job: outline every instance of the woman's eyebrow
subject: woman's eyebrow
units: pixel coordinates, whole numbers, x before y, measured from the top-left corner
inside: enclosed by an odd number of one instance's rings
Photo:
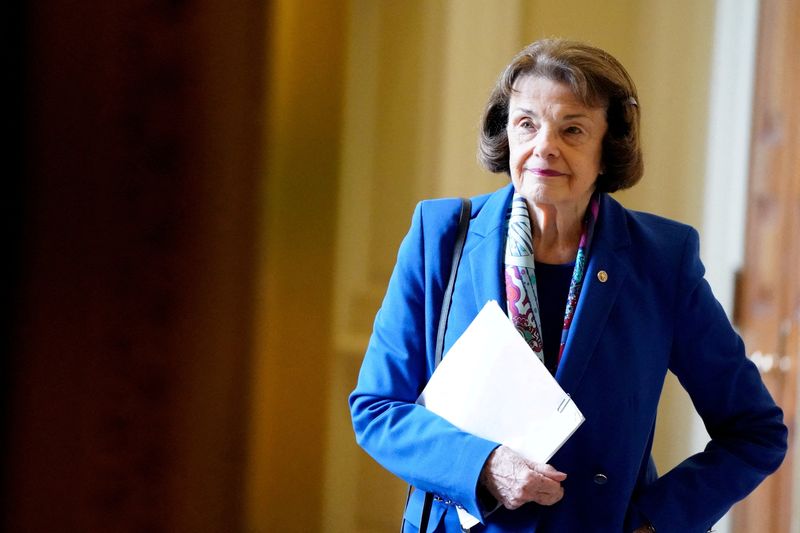
[[[537,113],[530,109],[518,106],[513,108],[509,112],[509,114],[516,113],[520,113],[531,116],[537,118],[540,116]],[[580,118],[584,118],[586,119],[590,118],[588,114],[582,113],[571,113],[573,114],[564,115],[560,120],[571,120]]]
[[[521,112],[521,113],[533,116],[538,116],[535,112],[529,109],[517,106],[509,111],[512,112]]]

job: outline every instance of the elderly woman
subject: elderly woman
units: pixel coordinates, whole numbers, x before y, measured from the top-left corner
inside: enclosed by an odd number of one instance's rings
[[[427,531],[460,531],[457,507],[480,519],[473,532],[704,532],[779,466],[785,453],[787,432],[781,415],[703,276],[696,230],[682,224],[624,208],[607,194],[636,184],[643,174],[639,134],[639,103],[634,84],[622,65],[606,52],[583,44],[561,40],[536,41],[517,54],[501,75],[491,95],[482,121],[479,160],[491,171],[508,173],[511,184],[491,194],[473,198],[469,226],[455,280],[444,345],[451,346],[489,299],[501,302],[513,324],[584,414],[586,421],[546,465],[529,462],[512,449],[462,431],[415,402],[434,369],[437,328],[451,265],[461,202],[453,199],[424,201],[417,206],[375,325],[350,406],[358,443],[381,464],[416,488],[406,507],[404,531],[418,531],[425,492],[435,495]],[[690,396],[712,439],[705,449],[659,477],[651,457],[657,407],[667,370],[673,371]]]

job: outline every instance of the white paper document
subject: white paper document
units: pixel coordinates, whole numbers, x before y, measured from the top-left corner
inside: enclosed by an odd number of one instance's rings
[[[504,444],[531,461],[546,463],[585,420],[579,409],[533,352],[495,301],[489,301],[458,340],[450,348],[418,399],[418,403],[441,416],[459,428],[480,437]],[[478,521],[459,508],[459,515],[464,527],[475,525]]]

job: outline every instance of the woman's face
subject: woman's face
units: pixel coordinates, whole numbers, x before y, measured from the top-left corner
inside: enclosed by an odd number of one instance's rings
[[[596,178],[602,170],[602,141],[607,129],[605,108],[585,107],[574,95],[568,85],[529,75],[521,77],[515,82],[509,105],[509,117],[507,128],[510,153],[509,163],[512,181],[517,192],[535,205],[549,204],[558,207],[583,209],[587,205],[595,186]]]

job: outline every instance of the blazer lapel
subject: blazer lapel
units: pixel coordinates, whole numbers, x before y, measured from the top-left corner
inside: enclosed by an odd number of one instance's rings
[[[567,340],[563,357],[555,377],[567,393],[573,393],[578,387],[589,361],[596,350],[597,345],[607,322],[610,311],[614,304],[628,272],[629,264],[628,258],[630,239],[624,217],[624,209],[615,201],[604,194],[595,236],[579,301]]]
[[[468,259],[477,309],[481,310],[488,300],[496,300],[505,313],[506,311],[505,290],[504,286],[503,259],[505,239],[505,223],[506,211],[513,193],[513,186],[509,185],[491,195],[479,213],[470,225],[467,242],[471,240],[477,243],[469,250]]]

